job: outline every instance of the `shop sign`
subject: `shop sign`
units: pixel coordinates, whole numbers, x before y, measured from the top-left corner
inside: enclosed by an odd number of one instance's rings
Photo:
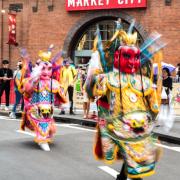
[[[68,11],[72,11],[89,10],[106,9],[131,8],[143,8],[147,6],[147,0],[66,0],[66,10]]]

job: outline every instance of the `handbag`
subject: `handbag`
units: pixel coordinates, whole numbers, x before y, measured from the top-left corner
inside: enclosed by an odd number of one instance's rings
[[[169,104],[169,99],[165,89],[165,87],[162,88],[161,99],[161,104]]]

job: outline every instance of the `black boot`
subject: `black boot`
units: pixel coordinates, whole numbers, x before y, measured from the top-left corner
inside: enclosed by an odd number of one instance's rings
[[[123,166],[122,166],[120,174],[118,175],[117,176],[116,180],[127,180],[127,175],[125,171],[125,163],[123,163]]]

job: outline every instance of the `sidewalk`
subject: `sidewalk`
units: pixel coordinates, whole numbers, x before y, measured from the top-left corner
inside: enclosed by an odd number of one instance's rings
[[[83,114],[82,110],[76,110],[75,115],[69,115],[69,113],[67,113],[64,115],[60,115],[60,110],[56,108],[55,107],[54,114],[54,118],[56,121],[57,122],[69,123],[76,124],[83,126],[93,127],[95,128],[97,121],[98,120],[90,119],[83,119]],[[154,133],[158,136],[160,140],[172,143],[179,144],[180,144],[180,117],[179,115],[175,115],[175,121],[173,127],[168,133],[161,127],[157,127],[154,129]],[[3,115],[8,116],[8,112],[7,112],[0,110],[0,115]],[[19,113],[17,113],[17,116],[19,117],[22,115]]]

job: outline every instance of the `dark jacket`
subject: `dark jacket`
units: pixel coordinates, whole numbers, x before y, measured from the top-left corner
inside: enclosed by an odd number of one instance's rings
[[[172,79],[173,78],[169,77],[168,78],[163,80],[163,86],[166,87],[166,94],[169,95],[170,89],[171,91],[173,87],[172,86]]]
[[[13,78],[13,71],[11,69],[7,68],[8,69],[4,68],[1,68],[0,71],[0,77],[5,77],[5,76],[9,78]],[[0,82],[1,85],[10,85],[10,80],[7,80],[5,81],[1,79]]]

